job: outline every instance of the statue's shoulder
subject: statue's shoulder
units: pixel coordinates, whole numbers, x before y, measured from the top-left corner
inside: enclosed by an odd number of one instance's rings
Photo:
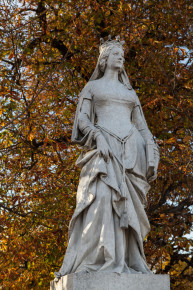
[[[98,80],[92,80],[87,83],[88,86],[90,87],[94,87],[101,83],[101,79],[96,79]]]
[[[88,82],[89,85],[92,90],[93,88],[93,90],[101,87],[101,86],[104,82],[102,79],[102,78],[94,80]]]
[[[88,81],[84,87],[83,90],[88,90],[92,89],[92,88],[95,84],[96,80],[91,80],[93,81]]]
[[[94,81],[90,81],[86,83],[86,84],[83,88],[79,95],[79,96],[83,98],[92,99],[93,94],[94,96],[95,81],[94,79]]]
[[[88,92],[93,93],[96,88],[99,87],[100,83],[100,80],[91,80],[93,81],[89,81],[84,87],[82,91],[84,92]]]

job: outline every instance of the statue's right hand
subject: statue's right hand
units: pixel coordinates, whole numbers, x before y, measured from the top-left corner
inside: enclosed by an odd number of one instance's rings
[[[96,141],[97,149],[100,155],[104,158],[105,162],[109,163],[110,159],[111,156],[112,158],[112,154],[113,155],[111,150],[104,137],[102,136],[104,135],[99,135],[96,137]]]

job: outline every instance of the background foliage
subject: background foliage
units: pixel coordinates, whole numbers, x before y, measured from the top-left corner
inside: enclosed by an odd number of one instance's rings
[[[70,143],[70,139],[74,115],[78,99],[78,94],[88,80],[95,66],[98,55],[98,45],[100,37],[114,36],[118,34],[126,41],[125,49],[126,59],[125,66],[131,82],[141,101],[148,125],[160,147],[161,161],[157,180],[152,184],[152,188],[148,196],[149,204],[147,211],[151,224],[152,230],[144,243],[147,260],[154,273],[170,273],[172,289],[193,289],[193,240],[190,235],[192,220],[192,138],[193,104],[192,100],[193,70],[192,31],[193,8],[192,0],[140,0],[136,1],[116,0],[44,0],[0,0],[0,56],[1,60],[0,155],[1,168],[0,173],[1,184],[0,193],[0,283],[2,289],[49,289],[49,281],[53,279],[53,272],[58,270],[61,265],[67,244],[68,225],[75,206],[75,198],[79,175],[79,170],[74,166],[80,150]]]

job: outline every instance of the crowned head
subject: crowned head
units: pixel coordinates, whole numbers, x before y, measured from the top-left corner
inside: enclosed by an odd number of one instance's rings
[[[124,62],[124,54],[123,47],[124,41],[120,41],[120,37],[118,36],[115,37],[115,40],[112,40],[110,35],[109,34],[107,42],[102,39],[100,40],[101,42],[99,49],[100,54],[99,59],[99,67],[100,71],[104,73],[105,70],[107,65],[108,58],[111,53],[112,52],[116,51],[117,53],[120,52],[123,58],[123,62]],[[120,69],[122,69],[123,65],[123,63],[122,64]]]
[[[99,49],[100,54],[98,60],[96,67],[92,75],[91,76],[90,81],[96,80],[102,78],[104,75],[106,68],[108,64],[113,62],[114,60],[116,63],[116,68],[113,69],[118,69],[118,78],[121,83],[127,87],[127,89],[132,90],[132,86],[131,86],[127,75],[124,66],[124,52],[123,47],[124,41],[120,41],[120,37],[118,36],[113,40],[112,41],[111,36],[109,36],[107,42],[102,39],[100,40],[101,42]]]
[[[111,35],[109,35],[108,38],[107,42],[106,40],[105,42],[103,38],[100,39],[100,44],[99,49],[100,55],[106,50],[110,48],[112,49],[113,47],[117,46],[123,49],[123,43],[124,45],[125,41],[120,41],[120,37],[119,35],[115,37],[115,40],[113,40],[111,39]]]

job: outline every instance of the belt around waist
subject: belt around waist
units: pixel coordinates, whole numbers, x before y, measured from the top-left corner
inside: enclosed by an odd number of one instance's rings
[[[102,126],[99,126],[98,124],[94,126],[97,127],[97,128],[102,130],[106,132],[117,139],[119,141],[122,143],[125,143],[129,137],[133,134],[135,127],[132,123],[132,126],[129,131],[127,136],[123,138],[121,138],[114,133],[109,130],[106,128]]]

